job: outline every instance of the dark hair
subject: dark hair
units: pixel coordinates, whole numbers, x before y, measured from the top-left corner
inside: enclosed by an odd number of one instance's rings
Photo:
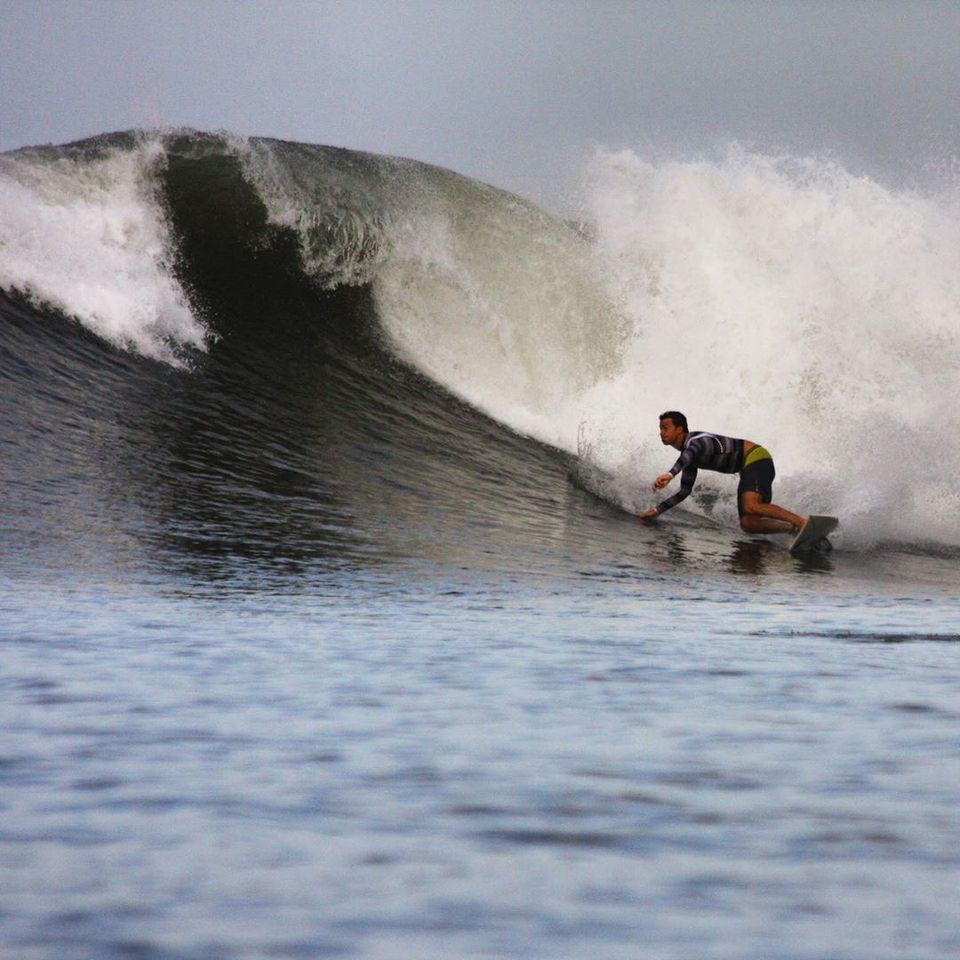
[[[680,427],[686,432],[689,430],[687,419],[684,414],[678,411],[671,410],[660,414],[659,420],[668,419],[672,421],[674,425]]]

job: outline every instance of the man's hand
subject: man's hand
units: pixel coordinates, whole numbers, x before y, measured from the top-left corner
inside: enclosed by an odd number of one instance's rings
[[[652,484],[652,490],[659,491],[669,484],[673,477],[674,476],[668,472],[657,477]]]

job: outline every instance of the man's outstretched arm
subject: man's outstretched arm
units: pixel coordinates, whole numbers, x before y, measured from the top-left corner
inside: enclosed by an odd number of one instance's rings
[[[656,508],[645,511],[639,515],[641,519],[652,519],[686,499],[691,493],[697,477],[698,471],[696,467],[688,466],[683,471],[681,475],[681,488],[677,493],[658,504]],[[657,477],[652,484],[652,489],[657,490],[663,489],[673,478],[673,473],[666,473]]]

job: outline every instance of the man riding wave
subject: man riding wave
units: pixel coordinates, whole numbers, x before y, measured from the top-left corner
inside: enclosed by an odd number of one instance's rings
[[[690,432],[685,414],[675,411],[665,411],[659,417],[659,431],[662,444],[682,451],[669,472],[660,475],[651,483],[654,491],[663,490],[678,473],[682,476],[680,490],[651,509],[638,515],[643,519],[652,519],[684,500],[691,493],[700,468],[726,473],[740,473],[737,495],[741,529],[748,533],[798,533],[807,519],[772,503],[772,485],[775,475],[773,459],[765,448],[751,441],[708,432]]]

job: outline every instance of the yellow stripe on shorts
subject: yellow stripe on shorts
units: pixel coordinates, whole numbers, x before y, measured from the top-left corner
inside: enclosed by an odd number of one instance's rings
[[[772,459],[772,455],[764,447],[756,444],[746,455],[743,466],[745,468],[758,461],[766,459]]]

